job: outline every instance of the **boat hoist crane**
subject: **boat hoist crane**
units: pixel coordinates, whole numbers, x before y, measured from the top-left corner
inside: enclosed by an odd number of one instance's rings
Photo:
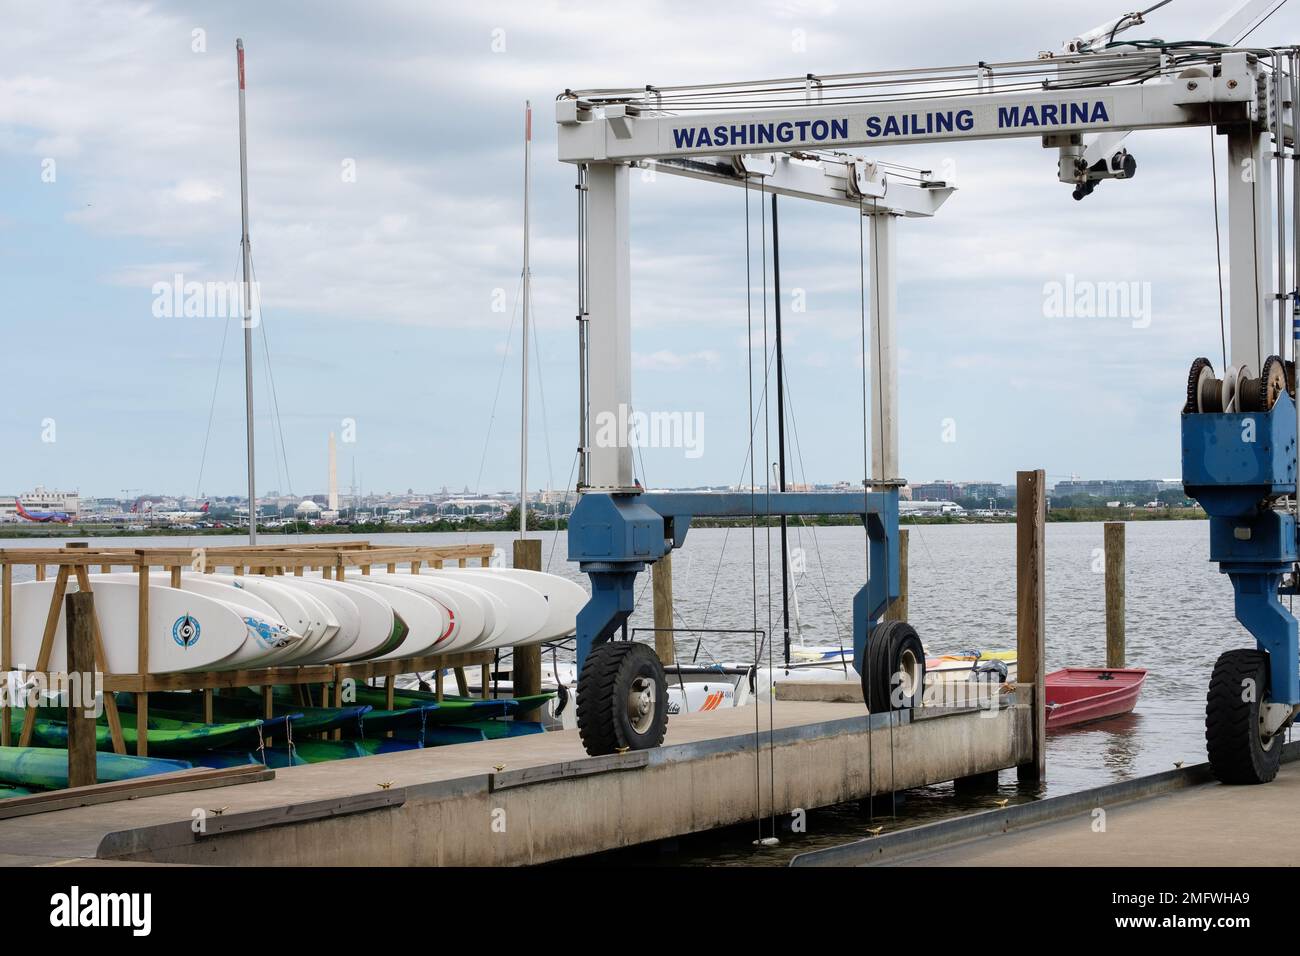
[[[569,556],[590,577],[592,597],[577,619],[578,722],[587,752],[601,754],[660,745],[667,724],[665,671],[650,647],[626,640],[637,573],[682,544],[695,517],[849,514],[863,518],[869,543],[867,580],[853,600],[853,658],[870,710],[908,709],[920,699],[925,659],[913,627],[881,618],[899,592],[899,492],[895,267],[895,230],[899,219],[933,217],[955,188],[929,173],[884,162],[879,146],[1033,137],[1057,154],[1058,177],[1082,200],[1106,179],[1133,179],[1137,162],[1121,143],[1130,131],[1208,127],[1226,139],[1230,286],[1223,376],[1204,358],[1193,363],[1181,420],[1184,486],[1210,516],[1210,556],[1233,581],[1236,616],[1258,647],[1225,653],[1214,667],[1207,704],[1207,741],[1213,770],[1226,782],[1261,782],[1276,774],[1283,732],[1300,709],[1300,659],[1296,619],[1278,598],[1299,591],[1297,568],[1295,371],[1287,357],[1288,313],[1300,338],[1300,302],[1294,286],[1300,260],[1287,261],[1286,221],[1300,210],[1300,188],[1286,203],[1284,161],[1299,162],[1293,136],[1300,93],[1297,47],[1251,48],[1236,43],[1265,10],[1256,0],[1237,6],[1206,38],[1179,42],[1117,39],[1151,11],[1123,16],[1032,60],[692,86],[566,91],[556,99],[558,158],[580,168],[580,499],[569,522]],[[630,172],[646,165],[666,173],[847,207],[865,217],[870,244],[871,461],[862,493],[646,493],[635,480],[627,411],[631,407]],[[617,437],[591,443],[592,418],[620,423]]]

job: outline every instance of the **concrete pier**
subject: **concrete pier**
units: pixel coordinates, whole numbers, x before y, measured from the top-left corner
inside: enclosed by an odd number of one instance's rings
[[[1300,857],[1300,833],[1271,822],[1285,820],[1300,798],[1300,743],[1291,743],[1284,752],[1284,764],[1274,782],[1258,786],[1224,786],[1213,779],[1208,763],[1138,778],[1090,790],[966,816],[799,855],[792,861],[794,866],[843,866],[866,865],[987,867],[1060,866],[1064,860],[1071,866],[1294,866]]]
[[[777,700],[771,712],[764,706],[673,717],[663,748],[594,758],[584,755],[577,733],[564,731],[302,766],[276,771],[274,779],[200,792],[181,792],[0,820],[0,864],[35,864],[82,860],[229,865],[518,865],[553,861],[753,820],[759,816],[808,809],[1016,766],[1033,758],[1032,713],[1009,698],[999,710],[925,708],[909,715],[866,715],[861,704]]]

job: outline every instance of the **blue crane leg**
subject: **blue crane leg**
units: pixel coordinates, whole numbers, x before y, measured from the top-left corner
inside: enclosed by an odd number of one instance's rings
[[[1300,631],[1297,620],[1279,598],[1285,575],[1295,567],[1297,556],[1297,526],[1295,516],[1281,507],[1282,501],[1296,490],[1296,407],[1290,396],[1284,390],[1268,412],[1185,413],[1182,418],[1183,480],[1186,493],[1199,501],[1210,517],[1210,557],[1230,579],[1234,589],[1234,615],[1269,656],[1269,700],[1279,704],[1300,704]]]
[[[1274,703],[1293,705],[1300,702],[1300,633],[1296,619],[1280,601],[1278,593],[1282,578],[1282,573],[1230,573],[1235,595],[1235,616],[1256,640],[1258,647],[1269,654],[1270,700]]]
[[[868,569],[867,582],[855,595],[853,603],[853,633],[854,665],[859,674],[865,673],[864,661],[867,643],[870,634],[891,603],[898,597],[900,588],[899,553],[898,497],[896,493],[887,496],[880,511],[865,515],[868,539]]]

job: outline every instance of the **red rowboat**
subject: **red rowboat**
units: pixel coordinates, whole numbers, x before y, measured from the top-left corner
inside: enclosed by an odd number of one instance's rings
[[[1046,675],[1046,726],[1051,730],[1100,720],[1128,713],[1134,709],[1147,673],[1145,669],[1064,668]]]

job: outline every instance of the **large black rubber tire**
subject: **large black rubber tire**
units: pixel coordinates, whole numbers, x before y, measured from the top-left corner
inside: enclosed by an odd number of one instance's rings
[[[1265,652],[1258,650],[1234,650],[1223,653],[1215,664],[1207,696],[1206,719],[1206,741],[1210,765],[1215,776],[1224,784],[1257,784],[1271,782],[1278,772],[1283,744],[1283,735],[1277,735],[1267,742],[1262,741],[1259,726],[1261,704],[1266,703],[1269,684],[1269,658]]]
[[[921,641],[916,631],[910,624],[900,621],[886,621],[877,625],[869,636],[865,655],[864,672],[861,677],[864,700],[870,712],[883,712],[890,709],[908,710],[920,704],[924,687],[925,659]],[[906,668],[912,674],[911,688],[903,688],[899,673]]]
[[[638,750],[654,748],[662,743],[666,731],[668,696],[665,671],[655,652],[646,645],[628,641],[596,644],[588,654],[579,676],[576,715],[581,738],[588,754],[594,756],[612,754],[624,749]],[[649,725],[638,731],[629,712],[628,703],[635,681],[653,681],[653,712]]]

